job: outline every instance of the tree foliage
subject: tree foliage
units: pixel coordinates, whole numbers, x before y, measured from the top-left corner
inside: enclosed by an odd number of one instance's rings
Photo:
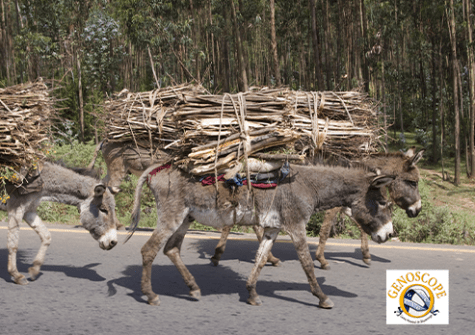
[[[278,77],[283,85],[302,90],[338,90],[363,89],[380,102],[380,121],[390,126],[389,139],[405,139],[395,132],[415,131],[433,160],[457,155],[457,150],[465,154],[473,134],[473,104],[471,78],[473,74],[473,45],[468,34],[474,0],[275,0],[275,29],[278,57],[272,51],[270,2],[262,0],[43,0],[0,0],[1,33],[0,38],[0,85],[7,86],[41,77],[55,80],[62,115],[74,122],[79,122],[79,112],[84,109],[85,129],[84,141],[94,137],[93,123],[97,105],[113,92],[126,88],[133,91],[146,90],[187,81],[200,81],[210,92],[239,91],[245,79],[251,85],[274,86]],[[460,112],[460,129],[457,134],[455,105]],[[462,148],[455,150],[455,138],[460,138]],[[454,44],[457,52],[455,60],[452,51]],[[158,76],[156,81],[153,75],[152,66]],[[452,12],[455,30],[451,28]],[[79,98],[79,86],[83,102]],[[474,155],[468,152],[469,160]]]

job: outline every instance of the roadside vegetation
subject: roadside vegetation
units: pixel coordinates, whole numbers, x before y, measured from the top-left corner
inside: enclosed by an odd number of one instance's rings
[[[431,164],[425,159],[418,163],[422,175],[419,185],[423,209],[417,218],[408,218],[403,210],[394,205],[393,221],[396,233],[395,237],[401,241],[427,243],[458,244],[475,245],[475,222],[473,218],[475,211],[475,181],[467,177],[463,170],[460,186],[456,186],[450,181],[443,180],[441,170],[441,164]],[[54,146],[50,153],[50,159],[54,161],[60,160],[69,166],[86,166],[90,163],[95,147],[93,142],[82,144],[76,140],[68,144],[62,142]],[[79,224],[79,214],[76,207],[60,204],[45,202],[39,207],[38,212],[42,219],[48,222],[68,224],[74,225]],[[121,223],[128,227],[131,220],[130,216],[137,177],[131,175],[126,178],[121,185],[122,192],[116,195],[117,214]],[[140,227],[155,227],[157,219],[155,203],[152,195],[148,187],[143,187],[142,212],[140,223]],[[341,238],[360,239],[359,229],[343,214],[338,220],[331,233],[331,237]],[[324,213],[318,213],[312,217],[307,228],[309,236],[318,236],[323,220]],[[406,133],[406,144],[395,143],[389,150],[393,151],[414,145],[421,147],[417,142],[416,136]],[[453,177],[454,165],[453,159],[444,161],[444,171]],[[100,152],[95,167],[101,169],[103,177],[106,173],[106,166]],[[190,228],[197,230],[213,230],[196,222]],[[252,228],[242,227],[235,227],[232,231],[243,232],[252,232]],[[0,212],[0,219],[5,219],[6,212]]]

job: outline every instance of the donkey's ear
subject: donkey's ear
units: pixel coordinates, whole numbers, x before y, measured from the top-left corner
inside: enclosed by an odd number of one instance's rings
[[[421,158],[422,158],[423,154],[425,151],[425,149],[420,150],[412,159],[411,162],[411,166],[416,166],[416,165]]]
[[[414,146],[410,148],[406,151],[405,156],[409,158],[411,158],[415,156],[416,151],[416,147]]]
[[[373,188],[380,188],[386,186],[395,180],[396,176],[381,175],[372,179],[371,184],[370,186]]]
[[[94,189],[94,195],[95,197],[99,197],[103,195],[104,194],[106,190],[106,186],[103,184],[97,184]]]
[[[109,191],[110,189],[111,193],[115,195],[116,194],[117,194],[122,191],[121,188],[115,186],[111,186],[110,188],[109,186]]]

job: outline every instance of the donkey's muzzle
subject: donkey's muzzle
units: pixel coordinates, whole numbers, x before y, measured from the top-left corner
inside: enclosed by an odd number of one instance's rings
[[[418,200],[417,202],[410,206],[406,209],[406,213],[408,217],[413,218],[417,216],[420,212],[422,208],[421,204],[421,200]]]
[[[116,246],[118,242],[117,237],[117,233],[116,229],[110,229],[110,230],[100,237],[98,241],[99,243],[100,248],[104,250],[109,250]]]

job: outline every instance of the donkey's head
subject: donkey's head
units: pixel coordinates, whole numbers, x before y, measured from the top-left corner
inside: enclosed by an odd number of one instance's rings
[[[117,243],[117,227],[119,223],[115,211],[115,202],[113,194],[111,192],[104,184],[100,183],[100,184],[95,185],[93,193],[80,205],[80,217],[83,227],[90,232],[94,239],[98,241],[101,248],[105,250],[111,250]]]
[[[361,197],[351,205],[349,209],[350,213],[346,213],[353,217],[367,234],[371,235],[373,241],[380,243],[387,241],[393,232],[393,228],[391,216],[390,202],[384,196],[385,191],[384,187],[393,182],[395,178],[394,176],[380,175],[381,176],[368,175],[367,178],[368,183],[366,187],[362,185]]]
[[[422,209],[421,198],[418,188],[418,182],[420,177],[418,169],[416,166],[417,162],[423,157],[424,149],[416,153],[413,147],[406,152],[404,161],[401,164],[396,172],[396,179],[388,187],[390,195],[394,202],[400,207],[405,210],[407,215],[412,218],[417,216]]]

